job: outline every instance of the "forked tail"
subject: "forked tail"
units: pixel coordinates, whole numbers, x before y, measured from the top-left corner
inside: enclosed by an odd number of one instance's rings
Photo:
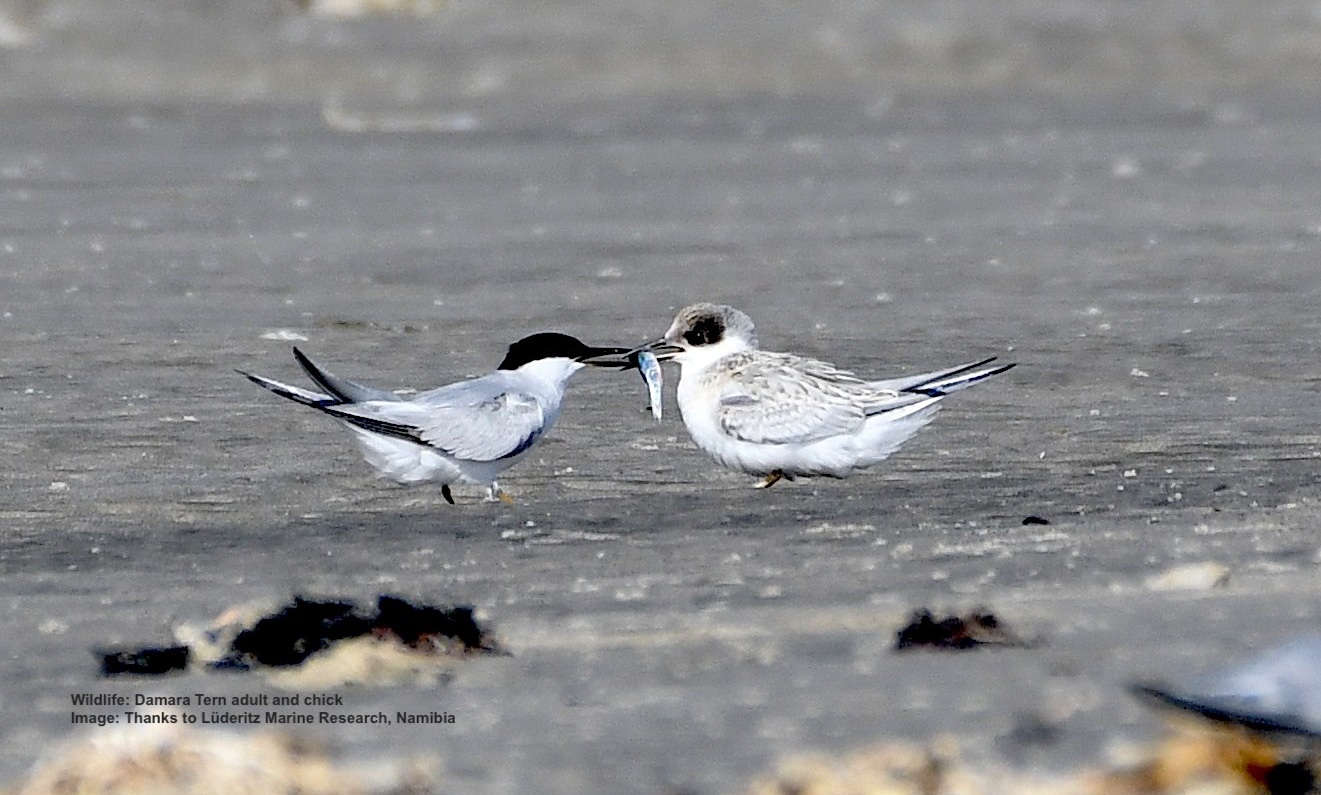
[[[400,397],[392,392],[367,386],[336,376],[318,365],[295,346],[293,353],[296,360],[306,373],[325,393],[314,392],[240,370],[236,371],[254,383],[281,396],[307,406],[323,410],[330,407],[368,401],[401,401]]]
[[[276,394],[301,404],[324,410],[328,406],[340,405],[343,401],[333,396],[310,391],[240,370],[235,371],[247,378],[254,383]]]

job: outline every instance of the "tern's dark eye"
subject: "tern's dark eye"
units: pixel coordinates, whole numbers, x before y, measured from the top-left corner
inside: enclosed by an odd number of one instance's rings
[[[696,321],[688,331],[684,333],[683,338],[690,346],[700,346],[714,344],[720,341],[723,335],[724,327],[720,319],[713,317],[707,317]]]

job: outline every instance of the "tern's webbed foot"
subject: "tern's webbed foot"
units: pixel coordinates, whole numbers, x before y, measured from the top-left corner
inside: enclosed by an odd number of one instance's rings
[[[498,485],[498,483],[493,482],[488,489],[486,500],[488,502],[494,502],[498,501],[511,505],[514,503],[514,499]]]
[[[446,502],[452,505],[455,504],[449,484],[442,484],[441,493]]]
[[[756,484],[755,488],[763,489],[771,487],[785,477],[784,471],[779,470],[775,470],[770,473],[760,482]]]

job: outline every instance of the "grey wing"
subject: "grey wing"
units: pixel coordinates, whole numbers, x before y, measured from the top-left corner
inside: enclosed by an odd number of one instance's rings
[[[532,446],[545,430],[545,415],[540,403],[531,395],[510,389],[475,402],[434,407],[430,411],[430,420],[422,429],[422,437],[428,444],[443,449],[460,458],[476,461],[493,461],[517,455]]]
[[[718,422],[725,433],[734,438],[753,443],[778,444],[806,443],[836,435],[855,432],[865,423],[866,405],[858,391],[866,386],[851,374],[823,362],[782,354],[763,354],[759,358],[746,362],[723,374],[719,395]]]
[[[424,393],[414,400],[401,402],[373,401],[328,409],[332,413],[360,427],[434,447],[458,458],[473,461],[493,461],[519,454],[534,444],[544,430],[545,416],[540,404],[532,395],[477,379]]]

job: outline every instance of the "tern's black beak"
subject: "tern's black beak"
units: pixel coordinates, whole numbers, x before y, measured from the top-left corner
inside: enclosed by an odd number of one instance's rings
[[[584,353],[576,357],[577,361],[589,366],[604,367],[612,367],[622,369],[635,367],[635,361],[630,358],[631,350],[621,347],[589,347]]]
[[[631,357],[635,358],[638,353],[647,352],[655,356],[658,361],[664,361],[670,359],[684,351],[684,349],[675,345],[671,344],[664,338],[660,338],[647,343],[632,350],[627,354]]]

